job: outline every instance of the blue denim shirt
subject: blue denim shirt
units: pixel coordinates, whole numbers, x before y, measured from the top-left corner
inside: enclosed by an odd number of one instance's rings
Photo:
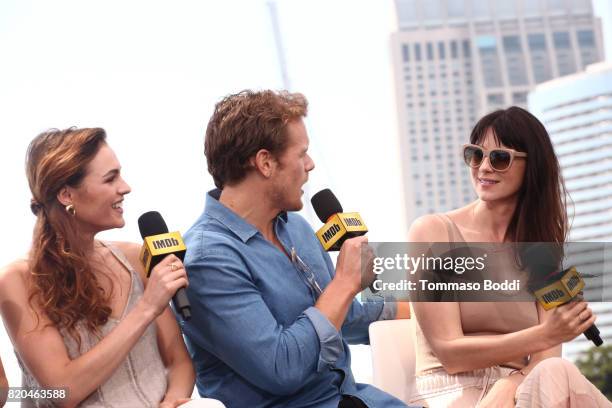
[[[385,307],[382,300],[362,304],[354,299],[340,333],[314,305],[318,294],[303,269],[271,243],[255,228],[218,201],[220,190],[214,190],[207,195],[205,211],[185,235],[187,250],[185,261],[190,283],[187,290],[192,307],[192,317],[188,322],[180,321],[196,371],[198,389],[201,396],[216,398],[230,408],[285,407],[337,407],[342,394],[357,396],[370,407],[406,407],[403,402],[370,385],[356,383],[351,372],[348,343],[368,343],[368,325],[381,318],[393,318],[394,309]],[[288,254],[293,250],[323,290],[330,283],[335,271],[329,255],[324,251],[308,223],[296,213],[281,213],[275,220],[275,233]]]

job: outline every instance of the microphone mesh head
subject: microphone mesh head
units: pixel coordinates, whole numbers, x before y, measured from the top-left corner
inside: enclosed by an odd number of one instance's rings
[[[169,231],[167,226],[163,218],[158,211],[150,211],[141,215],[138,220],[138,224],[141,236],[143,238],[150,236],[166,233]]]
[[[526,243],[519,244],[519,249],[522,266],[528,270],[529,274],[528,289],[534,291],[546,286],[560,279],[562,273],[564,272],[562,263],[563,259],[563,244],[543,242]]]
[[[337,213],[342,213],[343,209],[336,196],[332,193],[330,189],[324,189],[312,196],[311,201],[313,207],[315,211],[321,222],[326,223],[329,218],[333,215]]]

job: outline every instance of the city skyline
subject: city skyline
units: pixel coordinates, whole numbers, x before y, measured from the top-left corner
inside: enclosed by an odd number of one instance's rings
[[[589,64],[603,60],[604,54],[601,20],[593,15],[590,1],[558,1],[546,3],[534,1],[498,2],[491,0],[449,0],[441,3],[413,0],[397,0],[398,31],[393,35],[393,44],[400,145],[402,150],[402,168],[407,220],[408,225],[417,217],[428,213],[443,212],[462,206],[475,199],[469,173],[459,158],[460,147],[464,144],[477,120],[488,112],[513,105],[527,108],[527,94],[539,83],[584,69]]]

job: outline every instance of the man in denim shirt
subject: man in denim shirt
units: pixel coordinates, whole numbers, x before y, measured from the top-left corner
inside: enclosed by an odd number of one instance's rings
[[[245,91],[225,98],[217,104],[206,133],[205,150],[209,170],[218,189],[207,193],[205,211],[184,236],[188,249],[185,261],[190,283],[187,289],[194,316],[182,325],[197,374],[197,385],[200,395],[218,399],[230,407],[406,407],[404,403],[372,386],[356,383],[351,372],[348,343],[368,343],[368,325],[375,320],[395,318],[396,306],[381,301],[361,304],[353,298],[361,291],[360,254],[361,244],[368,241],[364,236],[347,240],[339,252],[336,269],[307,222],[295,212],[303,207],[301,189],[315,165],[307,153],[308,139],[302,119],[307,110],[307,102],[301,94]]]

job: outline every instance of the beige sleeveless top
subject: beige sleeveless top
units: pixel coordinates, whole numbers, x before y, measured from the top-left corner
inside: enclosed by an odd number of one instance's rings
[[[501,334],[515,332],[538,324],[537,308],[535,302],[518,302],[459,302],[461,324],[463,332],[466,336],[487,333],[492,334],[497,333]],[[417,320],[415,319],[416,361],[416,375],[421,375],[432,369],[442,368],[442,365],[431,348],[420,327]],[[502,273],[508,272],[520,275],[524,272],[518,270],[512,253],[506,253],[496,258],[500,260],[491,270],[498,268],[505,269]],[[450,242],[466,242],[455,223],[447,215],[438,215],[446,224]],[[501,365],[514,368],[523,368],[527,363],[528,355],[524,358]]]
[[[79,404],[79,407],[158,407],[167,389],[167,382],[165,368],[157,344],[157,332],[155,324],[150,324],[141,337],[131,350],[124,361],[117,368],[110,378]],[[129,272],[131,276],[131,284],[127,303],[119,320],[110,318],[108,322],[100,329],[101,334],[100,338],[85,329],[84,326],[78,325],[77,330],[81,337],[81,346],[79,350],[76,342],[67,333],[60,331],[70,357],[74,359],[95,347],[101,339],[108,335],[134,307],[144,291],[143,283],[139,275],[132,267],[121,252],[107,243],[103,243]],[[26,388],[36,388],[40,386],[32,375],[28,372],[17,353],[16,354],[23,373],[22,380],[22,386]],[[31,400],[21,403],[26,407],[51,407],[55,406],[51,401],[35,401]]]

